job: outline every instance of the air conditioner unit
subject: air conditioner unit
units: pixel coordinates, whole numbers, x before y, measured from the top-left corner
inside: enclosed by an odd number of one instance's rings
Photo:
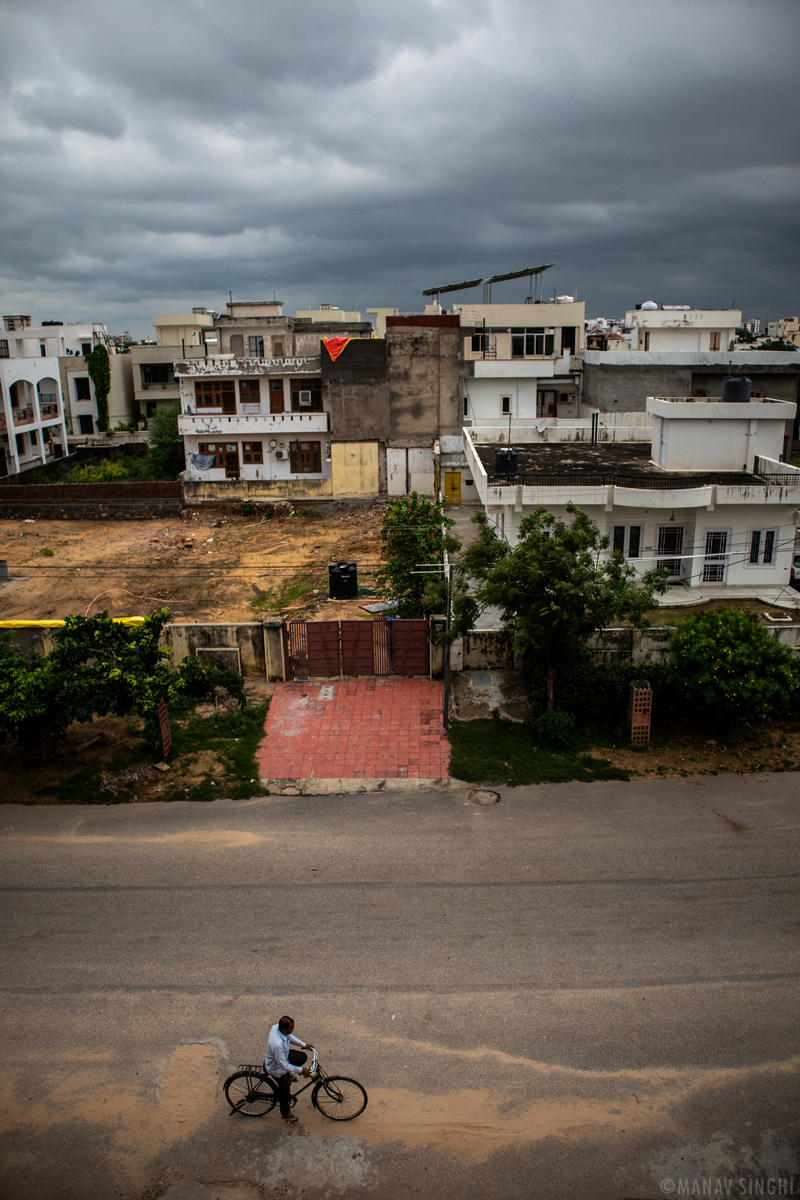
[[[301,390],[299,393],[299,404],[301,408],[312,408],[312,394],[310,390]]]
[[[277,459],[283,459],[285,456],[285,452],[281,450],[274,450],[274,457]]]

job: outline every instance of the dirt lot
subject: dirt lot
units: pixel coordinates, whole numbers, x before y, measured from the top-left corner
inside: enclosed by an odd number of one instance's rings
[[[167,606],[178,621],[246,621],[282,611],[309,619],[370,618],[361,606],[373,598],[363,595],[358,602],[328,603],[328,564],[343,559],[359,563],[359,584],[371,587],[373,571],[380,558],[380,529],[383,505],[342,508],[331,514],[275,512],[275,517],[186,513],[183,520],[84,522],[58,520],[0,522],[0,557],[8,560],[11,580],[0,585],[0,619],[60,619],[77,612],[86,615],[107,608],[112,616],[143,615]]]

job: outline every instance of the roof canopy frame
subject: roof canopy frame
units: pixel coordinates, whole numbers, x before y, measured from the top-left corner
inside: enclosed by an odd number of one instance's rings
[[[528,276],[530,281],[530,293],[526,300],[529,304],[537,301],[534,291],[534,278],[538,289],[538,303],[541,302],[542,276],[545,271],[551,268],[555,264],[544,264],[538,267],[500,274],[487,278],[479,278],[451,285],[445,285],[424,290],[421,295],[435,297],[438,304],[440,294],[463,290],[482,285],[484,289],[484,303],[492,304],[492,284]]]

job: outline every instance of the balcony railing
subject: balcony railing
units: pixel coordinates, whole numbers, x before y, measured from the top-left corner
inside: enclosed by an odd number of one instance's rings
[[[45,403],[39,402],[40,414],[42,419],[46,419],[59,416],[59,411],[57,402],[49,402]]]
[[[750,474],[742,472],[712,472],[703,474],[682,476],[644,475],[622,475],[613,473],[581,474],[545,474],[541,473],[497,474],[487,474],[487,482],[490,487],[520,486],[529,487],[587,487],[610,486],[646,491],[665,490],[685,490],[711,486],[744,487],[763,486],[800,487],[800,478],[788,473]]]
[[[34,411],[32,407],[13,409],[13,417],[15,425],[21,425],[31,423],[34,421]]]

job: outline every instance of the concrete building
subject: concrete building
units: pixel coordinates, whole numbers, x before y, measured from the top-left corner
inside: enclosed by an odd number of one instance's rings
[[[461,330],[458,316],[387,317],[386,338],[373,338],[371,325],[355,327],[370,336],[347,336],[354,323],[341,323],[336,337],[314,322],[315,355],[272,358],[242,358],[230,353],[176,363],[183,411],[178,421],[187,449],[186,487],[195,499],[208,499],[222,495],[298,498],[371,498],[380,494],[401,495],[413,490],[434,495],[442,481],[442,468],[452,477],[450,490],[460,493],[462,469],[467,471],[460,438],[464,373]],[[283,326],[284,350],[309,343],[311,322],[294,319]],[[222,325],[223,338],[238,327]]]
[[[322,355],[322,378],[331,416],[331,436],[335,454],[346,455],[362,475],[365,494],[404,495],[413,491],[431,495],[449,485],[448,500],[458,503],[462,496],[475,499],[460,443],[465,376],[460,319],[457,315],[424,314],[401,316],[385,314],[386,338],[350,342],[335,360],[325,351]]]
[[[47,407],[52,404],[50,359],[56,359],[56,391],[60,393],[60,415],[70,436],[91,438],[98,433],[98,415],[94,386],[89,375],[85,358],[101,343],[109,349],[111,369],[111,389],[109,395],[109,426],[129,424],[134,418],[132,381],[129,361],[126,355],[117,355],[109,342],[105,325],[101,323],[67,323],[49,321],[33,327],[30,317],[17,315],[4,317],[4,337],[0,339],[0,359],[23,359],[40,363],[39,369]],[[35,441],[31,444],[29,434],[22,437],[26,452],[19,457],[20,469],[40,463],[41,438],[34,428]],[[52,444],[51,454],[61,453],[61,442],[48,421],[47,445]]]
[[[133,420],[141,428],[147,428],[147,423],[160,408],[171,408],[180,400],[180,386],[174,370],[175,361],[203,357],[218,350],[218,336],[213,328],[217,314],[203,307],[196,307],[189,313],[154,315],[153,322],[156,334],[155,344],[134,345],[129,349],[133,392]]]
[[[752,335],[757,336],[760,334],[761,328],[761,323],[760,319],[754,319],[744,322],[742,327],[748,330]]]
[[[361,313],[354,311],[346,311],[328,304],[321,304],[318,310],[297,310],[296,319],[327,323],[336,322],[361,322]]]
[[[601,412],[645,412],[648,395],[689,396],[697,399],[721,397],[724,378],[732,373],[742,373],[751,379],[753,400],[768,396],[791,403],[796,403],[800,381],[800,353],[765,351],[741,345],[734,353],[671,351],[583,351],[582,414],[595,408]]]
[[[515,435],[512,445],[519,455],[515,473],[507,475],[495,468],[495,452],[501,444],[497,429],[464,429],[465,448],[484,508],[502,536],[515,544],[523,516],[540,504],[563,519],[570,501],[583,508],[610,538],[610,550],[619,550],[640,574],[654,567],[667,567],[672,586],[688,599],[726,589],[793,606],[796,593],[789,591],[797,507],[800,502],[800,471],[780,461],[785,429],[794,420],[796,404],[772,399],[727,404],[712,398],[650,396],[646,406],[653,423],[650,446],[637,441],[537,443]]]
[[[790,342],[799,347],[800,347],[800,322],[797,316],[779,319],[775,324],[775,332],[774,336],[785,341]]]
[[[687,305],[658,305],[652,300],[626,313],[625,323],[633,332],[632,349],[644,352],[690,353],[725,352],[734,350],[736,329],[741,325],[742,310],[694,309]]]
[[[42,465],[67,453],[67,431],[59,383],[59,360],[55,355],[41,356],[17,355],[0,361],[0,450],[0,475],[13,474]]]
[[[464,422],[473,424],[502,418],[520,421],[551,417],[572,418],[578,416],[585,318],[583,302],[562,301],[530,304],[455,304],[453,310],[461,319],[465,362],[467,370],[463,407]]]

